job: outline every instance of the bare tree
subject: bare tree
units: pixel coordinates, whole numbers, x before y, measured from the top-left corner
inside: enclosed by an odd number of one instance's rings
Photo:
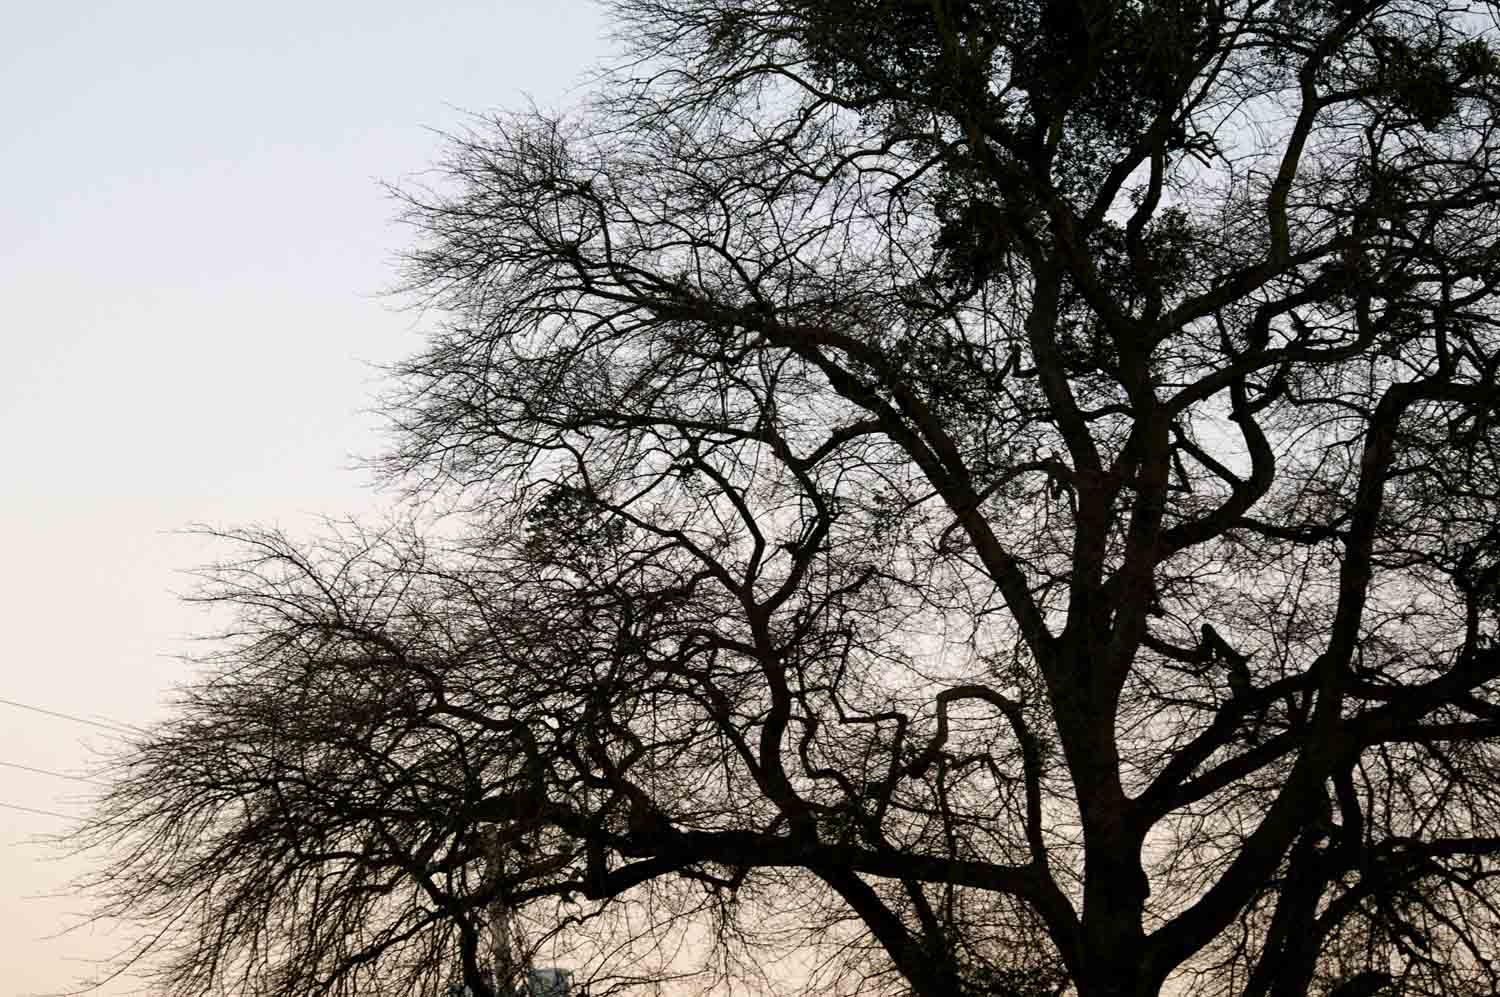
[[[478,992],[496,902],[574,950],[602,985],[656,986],[602,940],[656,937],[628,921],[646,907],[717,954],[708,981],[757,977],[753,932],[817,954],[810,989],[1155,996],[1169,980],[1193,995],[1483,994],[1495,990],[1500,535],[1499,68],[1486,9],[1426,1],[615,0],[633,54],[579,118],[502,117],[454,140],[440,182],[401,194],[420,237],[406,286],[443,320],[424,351],[396,371],[396,444],[382,465],[413,497],[464,509],[464,530],[440,547],[405,534],[351,536],[308,553],[274,534],[241,533],[253,556],[215,571],[205,597],[238,606],[244,623],[172,721],[136,745],[86,840],[119,849],[99,879],[104,912],[160,927],[170,993],[432,993],[455,960]]]

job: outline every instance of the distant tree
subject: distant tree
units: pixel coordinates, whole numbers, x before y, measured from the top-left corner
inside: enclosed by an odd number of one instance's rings
[[[382,465],[416,505],[460,512],[427,534],[348,532],[306,550],[270,532],[238,533],[248,558],[212,571],[205,597],[237,607],[240,623],[169,721],[135,744],[83,840],[113,851],[95,886],[103,915],[136,919],[154,931],[168,994],[436,993],[456,965],[479,994],[501,908],[537,943],[566,944],[592,986],[649,987],[659,971],[605,944],[674,937],[709,954],[707,980],[760,978],[760,939],[812,952],[809,991],[1153,997],[1167,984],[1193,997],[1491,993],[1499,986],[1500,758],[1500,311],[1500,69],[1490,8],[1423,0],[617,0],[612,6],[633,53],[579,117],[505,116],[454,140],[440,180],[401,195],[419,236],[406,284],[441,321],[425,350],[395,371],[395,444]]]

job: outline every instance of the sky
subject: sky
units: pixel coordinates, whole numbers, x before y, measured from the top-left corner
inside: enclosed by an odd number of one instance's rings
[[[380,448],[377,367],[419,347],[423,320],[389,298],[396,254],[410,242],[380,184],[418,175],[441,154],[440,132],[461,129],[479,112],[576,103],[583,74],[610,51],[600,13],[585,0],[497,0],[425,4],[385,0],[209,4],[179,0],[80,3],[11,5],[0,44],[0,156],[8,189],[0,202],[0,564],[0,932],[0,997],[65,992],[119,941],[98,928],[63,932],[88,906],[68,885],[86,867],[45,842],[83,808],[90,784],[74,780],[110,748],[113,729],[159,720],[170,689],[194,675],[182,658],[213,622],[178,599],[192,588],[187,572],[223,551],[180,530],[195,524],[265,523],[310,532],[319,517],[373,511],[381,501],[356,463]],[[110,997],[139,990],[120,980],[97,992]]]

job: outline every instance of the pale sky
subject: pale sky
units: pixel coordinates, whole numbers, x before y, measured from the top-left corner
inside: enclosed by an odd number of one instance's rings
[[[159,0],[9,5],[0,41],[0,154],[7,189],[0,210],[0,440],[6,469],[0,476],[0,621],[4,627],[0,709],[0,997],[65,991],[110,944],[96,932],[56,936],[86,901],[64,893],[79,867],[33,841],[67,827],[61,818],[13,808],[76,814],[86,785],[16,766],[76,774],[108,735],[102,729],[10,705],[19,703],[93,720],[139,725],[157,717],[166,691],[192,673],[178,658],[207,621],[174,599],[190,585],[182,572],[214,556],[214,548],[170,532],[194,522],[262,522],[309,530],[315,517],[370,510],[377,500],[352,464],[380,444],[370,406],[379,381],[369,364],[396,359],[419,346],[419,320],[380,295],[393,282],[392,256],[409,241],[379,184],[424,170],[441,150],[435,131],[461,128],[469,111],[573,104],[582,74],[608,52],[600,16],[586,0],[497,0],[427,4],[405,0],[273,0],[251,5]],[[114,997],[135,989],[119,982],[100,993]]]

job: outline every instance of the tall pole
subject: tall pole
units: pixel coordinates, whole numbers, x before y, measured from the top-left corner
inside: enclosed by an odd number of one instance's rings
[[[508,900],[508,889],[504,886],[506,846],[499,829],[493,828],[489,831],[487,876],[493,895],[488,907],[490,934],[490,958],[496,997],[514,997],[519,992],[524,968],[524,956],[518,950],[520,946],[514,923],[514,915]]]

